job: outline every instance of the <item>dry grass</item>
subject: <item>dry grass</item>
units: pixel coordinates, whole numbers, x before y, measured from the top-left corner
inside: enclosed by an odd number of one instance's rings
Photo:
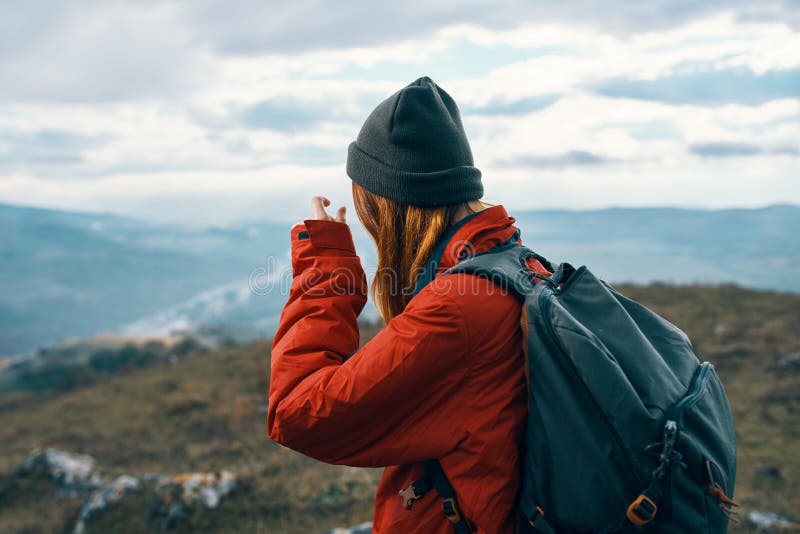
[[[9,472],[36,447],[48,446],[94,455],[101,473],[141,475],[148,472],[170,473],[230,469],[240,478],[239,489],[213,512],[193,515],[176,532],[261,532],[316,533],[338,525],[359,523],[371,519],[374,491],[381,471],[323,465],[272,443],[266,436],[263,410],[268,380],[269,342],[194,355],[173,366],[157,367],[105,380],[97,385],[45,398],[18,395],[0,400],[0,472]],[[731,399],[738,433],[739,463],[736,497],[748,509],[771,511],[796,519],[800,505],[800,369],[779,369],[780,358],[800,350],[800,296],[751,291],[731,287],[657,286],[620,288],[625,294],[647,304],[686,330],[693,340],[699,355],[715,364]],[[79,506],[79,500],[57,497],[50,483],[28,479],[12,490],[0,494],[0,532],[54,532],[64,525]],[[152,506],[150,492],[143,492],[92,522],[90,532],[143,532],[154,527],[147,515]],[[747,532],[747,526],[732,530]]]
[[[234,497],[224,501],[216,511],[191,518],[178,532],[216,531],[225,532],[319,532],[337,525],[369,521],[379,471],[322,465],[271,442],[266,435],[264,414],[259,411],[266,401],[269,344],[263,342],[249,346],[195,355],[174,366],[155,368],[115,378],[98,385],[46,399],[28,401],[0,415],[0,440],[3,444],[0,471],[7,472],[20,463],[35,446],[50,446],[94,456],[102,473],[141,475],[148,472],[170,473],[230,469],[239,477],[240,486]],[[15,498],[0,505],[0,532],[14,532],[28,526],[25,532],[52,532],[75,510],[79,501],[64,499],[53,509],[53,487],[36,482],[35,487],[9,493]],[[146,532],[148,503],[145,493],[129,502],[105,519],[92,524],[97,532],[127,532]]]

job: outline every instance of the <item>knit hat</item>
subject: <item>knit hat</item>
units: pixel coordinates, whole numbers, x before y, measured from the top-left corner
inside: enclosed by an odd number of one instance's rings
[[[424,206],[437,206],[460,203],[481,198],[483,194],[480,169],[474,167],[471,150],[463,128],[458,107],[452,98],[429,77],[421,77],[380,103],[367,118],[355,141],[349,145],[346,171],[351,179],[372,193],[400,203]]]

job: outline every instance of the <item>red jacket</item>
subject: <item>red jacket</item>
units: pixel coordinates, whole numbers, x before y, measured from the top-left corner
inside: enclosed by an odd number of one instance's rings
[[[462,273],[436,278],[372,339],[360,349],[357,318],[367,299],[367,283],[346,224],[308,219],[291,230],[293,282],[273,343],[267,424],[269,436],[277,442],[325,463],[385,468],[377,493],[374,517],[374,533],[453,533],[453,528],[442,512],[441,500],[433,489],[406,511],[397,492],[422,475],[422,461],[437,458],[456,492],[461,511],[478,533],[513,533],[513,512],[520,486],[520,446],[524,431],[527,400],[520,322],[521,300],[503,292],[489,280]],[[499,205],[484,210],[464,224],[448,243],[439,267],[440,271],[452,266],[463,247],[476,253],[509,240],[515,232],[514,219]],[[535,270],[548,272],[536,261]]]

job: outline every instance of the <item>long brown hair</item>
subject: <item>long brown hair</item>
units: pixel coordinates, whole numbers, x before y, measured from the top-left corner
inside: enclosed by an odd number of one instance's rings
[[[403,311],[411,298],[411,294],[424,265],[434,247],[450,225],[459,208],[464,206],[471,214],[489,205],[479,201],[436,207],[426,207],[398,203],[369,192],[354,181],[352,185],[355,209],[360,220],[376,244],[378,255],[377,271],[370,288],[373,302],[386,323]]]

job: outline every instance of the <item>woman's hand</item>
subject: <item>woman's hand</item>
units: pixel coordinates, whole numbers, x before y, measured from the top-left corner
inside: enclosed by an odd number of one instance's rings
[[[339,222],[346,224],[345,216],[346,212],[346,207],[344,206],[339,207],[336,213],[335,217],[330,215],[326,212],[325,208],[331,204],[330,200],[322,196],[314,196],[311,201],[312,207],[312,212],[308,219],[317,220],[323,220]],[[302,224],[302,221],[295,224],[295,226]]]

